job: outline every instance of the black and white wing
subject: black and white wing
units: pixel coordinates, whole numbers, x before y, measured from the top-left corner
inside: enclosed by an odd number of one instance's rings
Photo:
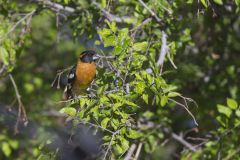
[[[76,66],[73,66],[69,73],[67,77],[68,78],[66,87],[64,92],[66,96],[67,99],[72,99],[73,97],[72,89],[74,81],[75,81],[76,75]]]

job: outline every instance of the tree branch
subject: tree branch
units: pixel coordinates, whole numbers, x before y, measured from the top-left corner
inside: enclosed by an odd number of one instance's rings
[[[198,125],[198,124],[194,116],[189,110],[186,106],[170,98],[169,99],[169,100],[177,104],[185,109],[189,114],[192,118],[194,122],[196,125],[197,127]]]
[[[174,133],[173,133],[171,134],[173,138],[179,142],[192,151],[194,151],[195,153],[196,150],[197,149],[185,140],[184,141],[183,137],[178,135]]]
[[[157,63],[158,66],[163,65],[164,60],[167,53],[168,48],[167,47],[167,41],[166,43],[167,39],[167,36],[165,32],[163,30],[162,32],[162,43],[159,57]]]
[[[23,104],[21,100],[21,95],[19,93],[18,88],[12,75],[10,74],[9,73],[9,77],[12,83],[15,90],[16,97],[18,102],[18,113],[17,122],[16,122],[14,130],[15,130],[15,134],[16,134],[20,131],[18,129],[20,121],[22,120],[24,123],[24,125],[27,125],[28,122],[26,112]]]
[[[101,7],[100,4],[94,1],[91,3],[93,4],[98,8],[99,8],[106,18],[110,21],[116,21],[118,23],[123,23],[127,17],[128,18],[130,17],[126,16],[121,17],[114,15],[110,13],[106,10]]]
[[[0,41],[1,41],[5,38],[6,38],[7,35],[8,37],[8,33],[9,34],[16,29],[16,27],[20,24],[26,19],[29,17],[31,18],[32,16],[36,11],[37,10],[33,10],[27,14],[17,22],[13,25],[13,27],[5,34],[3,34],[5,35],[1,37]]]
[[[52,2],[49,0],[35,0],[36,2],[41,3],[46,6],[52,9],[54,9],[58,11],[62,11],[66,12],[71,13],[75,12],[75,9],[71,7],[61,5],[61,4],[56,3]]]
[[[134,152],[136,148],[136,144],[132,144],[125,157],[124,156],[124,160],[131,160],[132,158],[133,152]]]
[[[155,19],[158,23],[162,23],[162,21],[156,14],[156,13],[151,10],[142,0],[138,0],[144,8],[146,8]]]

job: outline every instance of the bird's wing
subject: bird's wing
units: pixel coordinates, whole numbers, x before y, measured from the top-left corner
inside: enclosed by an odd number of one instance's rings
[[[73,84],[76,78],[76,65],[72,67],[67,77],[68,78],[66,87],[64,93],[65,91],[66,98],[69,99],[73,98],[73,94],[72,91]]]

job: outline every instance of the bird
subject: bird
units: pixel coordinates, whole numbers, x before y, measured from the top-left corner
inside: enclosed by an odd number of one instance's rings
[[[77,64],[72,67],[67,77],[67,84],[64,91],[65,99],[70,100],[68,99],[72,99],[75,97],[84,93],[87,89],[91,83],[94,79],[96,75],[96,62],[100,57],[95,51],[91,50],[86,50],[81,53],[77,61]]]

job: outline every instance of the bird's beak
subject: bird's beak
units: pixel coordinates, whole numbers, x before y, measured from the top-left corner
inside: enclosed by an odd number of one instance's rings
[[[93,59],[94,61],[99,59],[100,57],[100,55],[96,54],[94,56],[93,54]]]

